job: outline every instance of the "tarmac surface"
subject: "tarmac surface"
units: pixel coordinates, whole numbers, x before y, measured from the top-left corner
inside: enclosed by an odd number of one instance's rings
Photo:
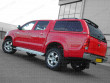
[[[45,60],[44,62],[45,57],[38,56],[31,58],[27,56],[25,52],[18,51],[14,54],[7,54],[2,51],[1,46],[1,42],[0,45],[0,83],[110,83],[110,64],[109,59],[107,63],[94,65],[92,64],[90,65],[90,69],[85,69],[84,71],[80,72],[74,72],[70,66],[69,64],[68,67],[66,70],[62,71],[53,71],[49,69],[45,66]]]

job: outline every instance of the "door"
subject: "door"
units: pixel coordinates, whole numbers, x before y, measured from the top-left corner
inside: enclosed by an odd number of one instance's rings
[[[38,21],[38,23],[36,24],[34,29],[30,32],[31,36],[31,45],[30,49],[32,49],[38,51],[43,52],[43,48],[46,41],[47,36],[49,31],[49,26],[48,26],[50,21]]]
[[[30,43],[29,42],[31,41],[31,37],[30,34],[29,34],[36,22],[37,21],[31,21],[33,22],[29,22],[25,24],[21,27],[21,30],[18,30],[15,34],[16,38],[15,36],[15,45],[19,47],[28,48],[30,47]]]

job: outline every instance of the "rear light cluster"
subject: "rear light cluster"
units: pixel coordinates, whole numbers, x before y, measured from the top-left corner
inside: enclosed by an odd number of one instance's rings
[[[88,50],[90,41],[89,37],[84,43],[83,48],[86,50]]]

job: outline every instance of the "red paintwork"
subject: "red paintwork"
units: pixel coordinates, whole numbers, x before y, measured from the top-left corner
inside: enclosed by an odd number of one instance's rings
[[[57,31],[53,30],[55,24],[57,20],[45,20],[50,22],[49,23],[49,24],[45,30],[38,30],[40,31],[36,30],[36,31],[34,30],[35,26],[36,25],[38,21],[37,20],[32,30],[26,30],[28,31],[21,30],[15,29],[17,30],[10,31],[8,35],[6,36],[11,36],[13,40],[13,45],[16,46],[30,49],[38,51],[45,53],[46,52],[46,48],[50,43],[55,42],[60,43],[63,47],[64,53],[64,57],[77,57],[82,58],[85,51],[86,52],[94,54],[101,56],[105,56],[107,48],[107,44],[94,38],[89,35],[90,34],[89,31],[88,27],[85,21],[81,19],[60,19],[63,20],[76,20],[81,22],[83,29],[83,31],[81,32],[65,31]],[[85,50],[85,46],[87,46],[84,44],[87,44],[88,48],[88,50]],[[102,46],[98,47],[98,45],[99,44]],[[5,36],[4,40],[6,38]],[[89,40],[89,41],[86,40],[90,39]],[[42,21],[44,21],[43,19]],[[42,33],[44,34],[41,34]]]

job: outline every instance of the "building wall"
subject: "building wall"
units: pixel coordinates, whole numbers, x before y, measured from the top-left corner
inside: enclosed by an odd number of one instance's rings
[[[9,23],[4,23],[0,22],[0,31],[5,31],[6,32],[11,30],[18,29],[16,28],[17,26],[16,25],[8,24]]]
[[[108,43],[108,47],[110,47],[110,0],[84,0],[86,1],[85,4],[84,12],[83,17],[91,20],[97,24],[99,25],[99,27],[103,33],[104,33]]]
[[[0,22],[0,39],[3,39],[6,32],[11,30],[18,29],[16,27],[18,26],[10,24]]]
[[[109,25],[110,21],[109,17],[110,19],[110,0],[59,0],[59,4],[60,6],[65,5],[69,3],[72,4],[70,3],[75,3],[77,1],[85,1],[85,6],[81,6],[85,8],[84,9],[83,16],[81,17],[86,18],[92,20],[94,22],[99,25],[100,29],[102,30],[104,34],[110,34],[110,30]],[[82,13],[81,11],[80,13]]]
[[[82,8],[83,4],[83,1],[81,0],[60,0],[59,5],[60,3],[60,7],[59,11],[60,9],[59,14],[59,18],[58,16],[59,19],[64,18],[81,18],[82,14],[82,12],[83,6]]]
[[[81,0],[59,0],[59,5],[65,4],[78,1],[83,1]]]
[[[103,32],[106,38],[108,43],[108,47],[110,47],[110,29],[109,25],[110,21],[110,0],[59,0],[59,5],[61,6],[73,3],[77,3],[77,1],[82,1],[82,3],[83,3],[81,7],[82,7],[81,10],[80,14],[80,18],[84,18],[89,19],[94,22],[98,25],[99,25],[100,30]],[[75,16],[74,15],[74,14],[70,17],[77,17]],[[59,18],[61,18],[60,12],[59,14]],[[66,17],[64,16],[63,16],[64,19]],[[75,11],[77,11],[76,9]],[[65,11],[64,14],[65,15]],[[61,7],[60,8],[61,10]]]
[[[84,14],[84,18],[86,18],[90,19],[99,25],[104,34],[110,34],[110,24],[109,26],[110,22],[110,0],[86,0]]]

